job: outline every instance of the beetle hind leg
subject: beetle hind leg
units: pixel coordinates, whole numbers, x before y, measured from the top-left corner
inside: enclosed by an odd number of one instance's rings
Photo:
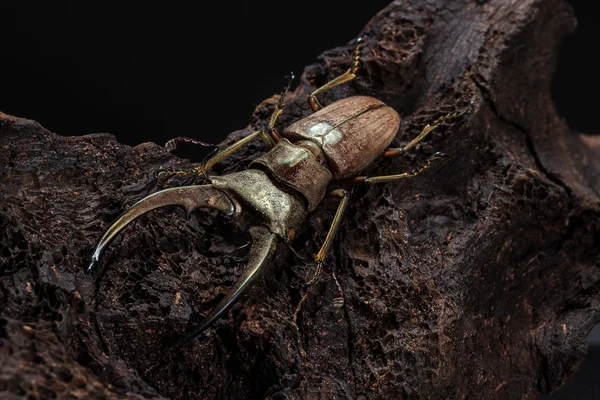
[[[369,177],[365,176],[361,176],[354,178],[354,183],[382,183],[395,181],[414,177],[418,175],[433,165],[433,161],[440,160],[446,157],[445,153],[438,152],[429,157],[425,164],[420,167],[404,173],[391,175]]]
[[[418,135],[403,147],[397,148],[389,148],[384,154],[385,157],[396,157],[401,155],[418,144],[435,129],[442,125],[443,123],[460,118],[471,113],[474,106],[474,102],[470,101],[467,107],[462,110],[446,114],[438,118],[431,124],[426,125]]]

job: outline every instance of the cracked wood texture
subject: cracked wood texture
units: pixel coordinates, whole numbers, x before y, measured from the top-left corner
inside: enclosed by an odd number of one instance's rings
[[[177,350],[167,350],[168,339],[197,323],[231,287],[244,264],[246,235],[231,231],[225,217],[199,209],[187,218],[181,210],[166,209],[149,214],[128,228],[108,250],[99,280],[82,274],[94,244],[118,215],[141,198],[164,187],[203,182],[201,178],[179,177],[156,183],[152,172],[163,166],[188,168],[192,165],[151,142],[128,148],[106,133],[67,138],[47,131],[36,122],[0,114],[0,394],[9,396],[92,398],[252,398],[295,399],[317,398],[530,399],[560,387],[576,370],[587,350],[586,335],[600,316],[600,138],[572,132],[557,114],[549,93],[560,41],[575,28],[571,8],[562,0],[464,1],[404,0],[393,2],[371,20],[362,33],[369,36],[358,80],[326,93],[324,104],[354,94],[375,96],[396,109],[404,119],[394,145],[406,144],[425,124],[476,99],[473,115],[437,130],[422,145],[404,157],[375,163],[367,172],[371,175],[408,171],[436,150],[449,154],[447,162],[409,181],[354,188],[351,204],[320,283],[307,289],[290,285],[311,272],[286,246],[279,246],[269,270],[257,286],[206,334]],[[310,113],[306,94],[349,68],[352,44],[325,52],[304,71],[298,88],[289,96],[281,127]],[[307,220],[292,245],[307,259],[322,243],[337,203],[327,200]],[[231,156],[215,169],[215,174],[240,170],[265,149],[258,142]],[[227,144],[266,124],[277,97],[258,106],[250,128],[229,135]],[[344,306],[336,308],[334,270],[344,291]]]

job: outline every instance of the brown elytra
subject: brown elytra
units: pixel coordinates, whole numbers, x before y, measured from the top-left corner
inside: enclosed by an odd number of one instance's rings
[[[299,140],[309,140],[320,146],[323,151],[334,180],[351,176],[363,169],[385,150],[394,138],[400,126],[400,117],[397,112],[378,99],[366,96],[354,96],[337,101],[313,114],[294,123],[284,130],[283,135],[292,141]]]

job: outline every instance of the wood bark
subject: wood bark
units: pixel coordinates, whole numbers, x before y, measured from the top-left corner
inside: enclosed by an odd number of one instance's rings
[[[358,80],[325,94],[324,104],[355,94],[376,96],[397,110],[403,119],[395,144],[407,143],[425,124],[476,99],[471,118],[446,124],[406,157],[376,163],[367,170],[370,175],[409,171],[435,151],[446,152],[448,161],[410,181],[354,188],[351,204],[320,283],[307,289],[291,285],[311,272],[286,246],[279,247],[265,279],[202,337],[174,351],[164,344],[202,318],[230,288],[243,267],[245,235],[231,231],[225,217],[199,210],[187,218],[181,210],[167,209],[149,214],[127,229],[106,253],[104,273],[96,279],[82,273],[96,241],[120,213],[141,198],[164,187],[203,182],[201,178],[177,177],[158,183],[152,173],[163,166],[188,168],[192,165],[151,142],[128,148],[106,133],[66,138],[50,132],[35,122],[0,114],[0,393],[45,398],[251,398],[294,399],[318,398],[529,399],[558,388],[575,372],[587,350],[586,335],[600,317],[600,138],[572,132],[557,114],[549,92],[559,45],[575,24],[571,8],[562,0],[462,1],[406,0],[393,2],[371,20],[362,33],[369,37]],[[353,48],[351,44],[327,51],[304,71],[299,85],[289,98],[281,126],[310,114],[306,94],[348,69]],[[308,219],[292,244],[305,258],[318,250],[335,209],[335,202],[325,201]],[[231,156],[214,170],[218,174],[240,170],[265,149],[257,142]],[[227,144],[266,124],[276,102],[276,96],[257,107],[252,127],[229,135]],[[335,271],[344,293],[344,307],[335,307]]]

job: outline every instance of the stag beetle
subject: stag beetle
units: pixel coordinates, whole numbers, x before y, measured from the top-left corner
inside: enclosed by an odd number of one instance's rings
[[[173,347],[177,347],[199,335],[232,306],[239,296],[246,292],[261,274],[273,254],[278,240],[291,241],[294,231],[319,204],[324,198],[330,183],[347,179],[356,183],[381,183],[409,178],[417,175],[431,165],[433,161],[443,157],[442,153],[434,153],[424,166],[405,173],[370,177],[356,175],[378,157],[397,157],[412,148],[443,122],[471,113],[473,101],[463,110],[444,115],[425,127],[418,136],[401,148],[388,148],[400,127],[400,117],[396,111],[377,99],[365,96],[348,97],[323,107],[316,96],[339,85],[355,79],[360,61],[360,51],[364,40],[358,39],[354,53],[352,67],[344,73],[308,95],[308,102],[314,113],[290,125],[279,135],[274,125],[283,111],[284,100],[293,76],[283,92],[266,129],[258,131],[235,143],[196,168],[183,171],[163,170],[157,175],[172,174],[202,174],[210,180],[210,184],[178,187],[161,190],[142,199],[125,212],[106,232],[97,244],[86,272],[92,272],[100,261],[103,253],[119,232],[141,215],[161,207],[175,205],[183,207],[188,212],[199,207],[209,207],[226,213],[238,229],[249,231],[252,241],[248,264],[242,276],[229,293],[206,317],[203,322],[174,341]],[[269,151],[251,163],[249,169],[222,176],[208,176],[207,171],[226,156],[256,139],[262,139]],[[336,188],[330,194],[340,199],[340,203],[322,247],[315,257],[316,269],[313,278],[305,285],[310,285],[317,280],[328,252],[337,233],[349,200],[348,191]],[[172,151],[180,141],[198,142],[188,138],[175,138],[166,143],[166,147]]]

